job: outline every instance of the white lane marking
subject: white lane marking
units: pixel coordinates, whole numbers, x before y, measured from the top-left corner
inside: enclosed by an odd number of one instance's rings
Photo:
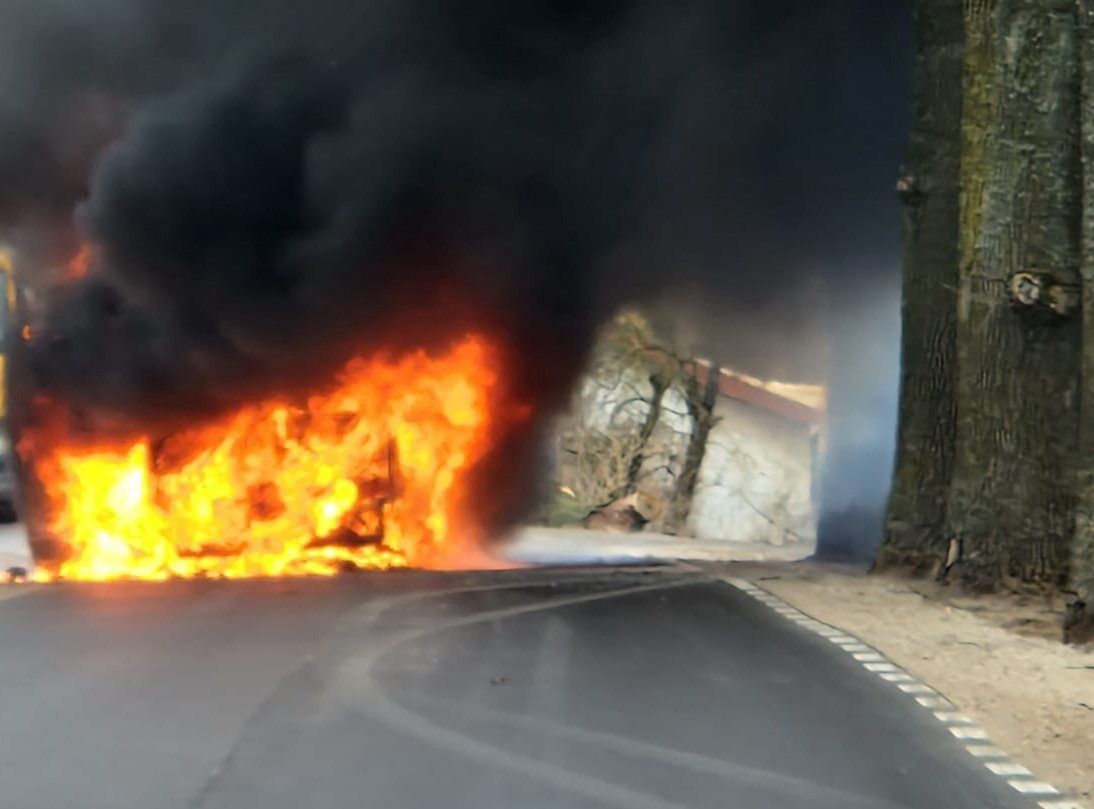
[[[959,739],[970,740],[988,740],[988,735],[984,729],[974,726],[955,726],[947,728],[951,734]]]
[[[891,663],[865,663],[864,667],[869,671],[877,673],[884,672],[899,672],[899,668]]]
[[[876,673],[887,681],[896,683],[903,693],[920,694],[916,701],[923,707],[946,709],[933,711],[935,718],[947,725],[952,735],[959,739],[983,741],[987,739],[986,731],[972,724],[972,720],[956,711],[952,703],[940,697],[934,689],[916,681],[856,638],[816,620],[763,590],[742,579],[728,579],[728,583],[790,620],[839,645],[869,671]],[[1025,766],[1009,761],[986,761],[985,766],[992,773],[1003,777],[1016,776],[1006,783],[1018,792],[1029,795],[1058,795],[1059,791],[1050,784],[1031,780],[1032,774]],[[965,745],[966,751],[979,759],[1006,759],[1006,754],[998,748],[984,744]],[[1084,809],[1079,803],[1068,801],[1046,801],[1038,804],[1041,809]]]
[[[934,689],[922,683],[913,683],[905,684],[898,686],[902,692],[910,694],[937,694],[938,692]]]
[[[946,699],[939,697],[930,697],[922,696],[916,698],[916,702],[921,706],[932,709],[943,709],[954,710],[955,706]]]
[[[893,683],[914,683],[915,681],[913,677],[903,672],[888,672],[886,673],[881,673],[880,676],[883,680]],[[901,685],[902,691],[906,686]],[[922,686],[923,688],[927,688],[926,686]]]
[[[1032,773],[1028,768],[1014,762],[1002,761],[1004,762],[989,762],[985,763],[985,767],[995,775],[1006,776],[1018,776],[1031,777]]]
[[[1008,785],[1017,791],[1023,794],[1034,795],[1054,795],[1059,794],[1059,790],[1050,784],[1044,782],[1016,779],[1007,780]]]
[[[853,654],[853,659],[860,662],[887,662],[885,657],[875,652],[859,652]]]
[[[972,725],[973,721],[967,716],[951,711],[935,711],[934,716],[940,721],[946,724],[961,725]]]

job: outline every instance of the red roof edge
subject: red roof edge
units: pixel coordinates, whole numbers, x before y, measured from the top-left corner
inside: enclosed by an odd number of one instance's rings
[[[785,397],[740,378],[730,372],[723,370],[719,373],[718,386],[719,395],[739,401],[773,413],[795,422],[810,425],[821,425],[824,420],[824,410]],[[696,377],[701,384],[706,384],[710,371],[710,365],[697,361],[693,366]]]

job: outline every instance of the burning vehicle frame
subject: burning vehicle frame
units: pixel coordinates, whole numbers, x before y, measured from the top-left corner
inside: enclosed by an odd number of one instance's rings
[[[111,434],[100,413],[69,406],[42,390],[25,390],[40,384],[27,361],[35,342],[52,339],[47,330],[13,321],[15,388],[19,389],[16,428],[23,491],[39,580],[81,579],[330,575],[346,569],[459,565],[458,558],[474,544],[476,515],[464,503],[466,478],[510,429],[528,420],[529,410],[515,405],[501,382],[500,355],[485,337],[467,334],[442,350],[381,352],[372,357],[353,357],[323,389],[248,403],[177,432],[155,435]]]

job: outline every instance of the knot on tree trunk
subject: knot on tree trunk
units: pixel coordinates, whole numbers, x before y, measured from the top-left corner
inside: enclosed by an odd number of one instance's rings
[[[1037,270],[1029,270],[1016,273],[1010,277],[1009,290],[1012,303],[1021,311],[1034,314],[1047,315],[1053,318],[1066,318],[1073,314],[1079,306],[1080,294],[1078,286],[1060,281],[1053,273]]]
[[[918,199],[922,193],[918,180],[915,175],[905,172],[896,181],[895,188],[898,198],[905,204],[914,204]]]

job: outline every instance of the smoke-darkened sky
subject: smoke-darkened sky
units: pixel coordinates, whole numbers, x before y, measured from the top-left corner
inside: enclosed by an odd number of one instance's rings
[[[443,331],[462,328],[447,296],[471,302],[467,319],[486,318],[524,355],[529,389],[557,400],[572,379],[591,329],[616,306],[635,298],[668,304],[700,351],[751,373],[801,379],[839,378],[833,401],[846,417],[858,402],[887,400],[896,370],[868,371],[855,346],[896,344],[896,318],[862,317],[862,307],[895,306],[900,226],[892,190],[906,136],[910,65],[907,8],[902,0],[694,0],[675,4],[648,0],[466,0],[456,4],[415,0],[0,0],[0,237],[17,248],[24,277],[43,279],[86,238],[98,246],[94,272],[53,300],[34,363],[47,387],[77,403],[145,418],[152,409],[216,408],[243,394],[291,385],[373,343],[431,340],[444,307]]]
[[[670,296],[703,301],[703,345],[756,372],[799,377],[813,373],[820,360],[809,351],[786,352],[780,338],[814,334],[819,325],[807,315],[822,287],[835,299],[872,264],[892,277],[898,226],[891,188],[905,140],[909,70],[908,11],[903,0],[764,3],[754,0],[668,4],[614,0],[599,3],[475,0],[446,12],[440,3],[258,0],[254,2],[142,0],[5,0],[0,7],[0,212],[11,240],[55,258],[72,250],[74,210],[97,179],[89,228],[122,253],[145,223],[112,205],[156,203],[143,188],[140,200],[122,200],[118,173],[141,171],[152,185],[188,175],[206,196],[187,188],[191,207],[219,200],[218,179],[238,197],[219,206],[242,209],[275,188],[289,158],[314,161],[302,196],[285,206],[333,204],[324,169],[349,184],[399,184],[398,171],[412,177],[436,156],[421,155],[413,168],[405,153],[445,152],[446,140],[460,168],[509,172],[555,183],[561,204],[578,206],[599,243],[590,248],[600,268],[597,295],[629,295],[671,275]],[[283,97],[262,99],[266,117],[241,134],[224,118],[211,130],[215,94],[227,104],[277,90]],[[298,137],[238,165],[233,150],[243,140],[290,139],[285,117],[342,116],[329,127],[305,123]],[[331,130],[369,144],[354,155],[315,157],[317,139]],[[225,139],[219,155],[200,151],[197,135]],[[311,75],[276,64],[278,58],[299,58]],[[101,164],[109,143],[120,151],[112,171]],[[159,201],[177,207],[176,188],[159,190]],[[209,175],[229,162],[237,175]],[[154,271],[122,266],[128,277]],[[169,235],[154,231],[146,241],[161,242]]]
[[[828,352],[828,312],[839,321],[855,317],[865,300],[899,288],[899,208],[893,189],[906,142],[910,96],[910,21],[908,3],[898,0],[863,3],[838,1],[779,4],[756,19],[757,30],[769,30],[767,40],[750,52],[755,70],[724,96],[723,114],[735,136],[710,148],[722,156],[709,162],[718,168],[708,181],[719,201],[694,216],[689,208],[675,225],[681,235],[669,239],[664,262],[675,252],[685,264],[683,299],[692,331],[702,350],[750,373],[823,382]]]

